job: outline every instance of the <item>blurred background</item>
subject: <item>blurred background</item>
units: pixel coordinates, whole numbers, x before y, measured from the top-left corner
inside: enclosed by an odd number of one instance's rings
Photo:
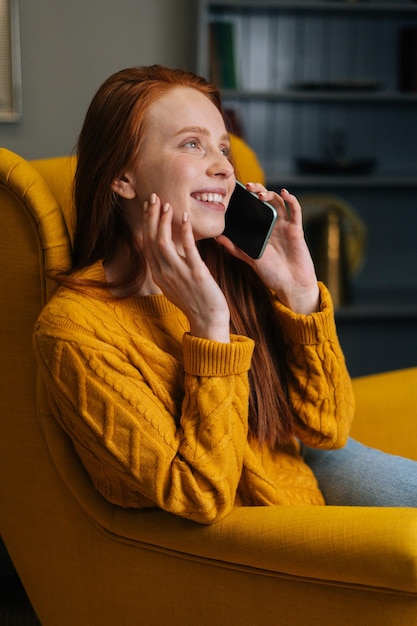
[[[195,69],[196,63],[197,19],[197,2],[189,0],[71,0],[58,2],[54,0],[20,0],[18,4],[20,19],[20,39],[22,78],[22,117],[17,123],[0,123],[0,143],[28,159],[41,158],[68,154],[72,151],[88,105],[97,88],[110,74],[125,67],[157,63]]]
[[[321,278],[331,287],[337,309],[338,330],[352,376],[416,365],[417,355],[417,3],[412,0],[241,0],[152,0],[74,0],[70,2],[11,0],[19,8],[21,87],[15,122],[0,121],[0,144],[29,159],[63,155],[72,152],[90,99],[103,80],[113,72],[127,66],[158,63],[195,70],[216,79],[221,86],[232,129],[253,146],[266,173],[269,187],[279,189],[286,186],[303,200],[307,237]]]

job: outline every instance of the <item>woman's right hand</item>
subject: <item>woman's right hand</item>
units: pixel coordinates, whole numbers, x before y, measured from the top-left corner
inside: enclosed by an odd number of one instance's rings
[[[162,205],[159,197],[153,193],[144,205],[143,236],[143,249],[154,281],[166,297],[186,315],[190,324],[190,333],[195,336],[225,343],[230,343],[230,312],[224,295],[200,255],[193,235],[192,226],[187,214],[183,215],[181,230],[182,250],[179,250],[173,239],[172,230],[173,209],[169,203]]]

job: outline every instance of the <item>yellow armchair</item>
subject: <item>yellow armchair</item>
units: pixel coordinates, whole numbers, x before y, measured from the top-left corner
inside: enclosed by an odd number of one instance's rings
[[[328,507],[257,507],[236,509],[230,516],[213,526],[201,526],[157,510],[125,510],[109,504],[93,488],[68,439],[57,423],[36,410],[36,374],[31,349],[32,327],[41,308],[53,291],[55,285],[44,277],[48,267],[70,266],[70,236],[73,226],[70,185],[75,158],[65,157],[29,163],[7,150],[0,149],[0,277],[1,281],[0,462],[0,532],[35,610],[43,626],[149,626],[318,625],[411,626],[417,624],[417,510],[396,508]],[[417,459],[417,368],[404,371],[368,377],[354,381],[358,408],[353,434],[364,442]],[[238,140],[234,145],[236,162],[244,180],[261,176],[249,166],[254,156]]]

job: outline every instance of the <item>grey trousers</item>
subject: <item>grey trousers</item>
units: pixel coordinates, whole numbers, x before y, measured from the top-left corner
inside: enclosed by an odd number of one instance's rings
[[[363,445],[350,438],[343,449],[327,451],[309,448],[301,443],[301,452],[306,463],[311,468],[317,479],[327,505],[354,506],[401,507],[417,508],[417,462],[399,456],[391,455]]]

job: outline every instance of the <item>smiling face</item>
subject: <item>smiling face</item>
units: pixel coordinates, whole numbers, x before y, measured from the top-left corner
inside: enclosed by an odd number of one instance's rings
[[[179,241],[179,232],[183,213],[187,211],[196,240],[217,236],[223,232],[225,211],[235,186],[234,170],[230,160],[230,141],[220,112],[208,98],[197,90],[189,87],[175,87],[150,106],[147,118],[147,124],[140,156],[140,166],[125,174],[131,181],[135,191],[134,208],[129,207],[130,215],[138,227],[144,201],[154,192],[161,198],[162,203],[170,202],[174,210],[173,227],[173,239]]]

